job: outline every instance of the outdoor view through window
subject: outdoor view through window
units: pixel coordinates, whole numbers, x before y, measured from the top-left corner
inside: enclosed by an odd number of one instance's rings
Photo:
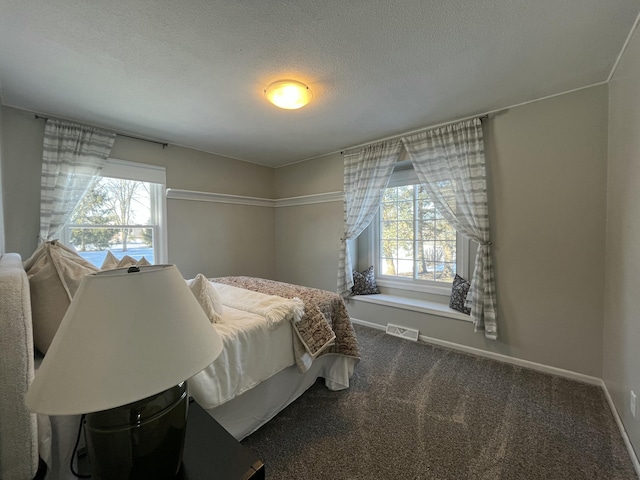
[[[456,231],[435,208],[422,185],[404,185],[387,188],[382,199],[380,218],[379,271],[382,276],[418,281],[452,282],[456,272]]]
[[[157,236],[157,222],[154,189],[161,186],[153,183],[105,177],[100,177],[92,185],[74,211],[65,229],[66,241],[83,257],[98,267],[102,265],[108,249],[119,259],[127,255],[139,261],[143,256],[151,263],[155,263],[156,256],[154,247]]]

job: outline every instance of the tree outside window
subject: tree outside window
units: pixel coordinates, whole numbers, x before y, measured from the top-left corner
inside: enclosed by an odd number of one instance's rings
[[[106,177],[99,177],[92,185],[74,211],[67,226],[68,242],[86,259],[100,267],[107,250],[111,250],[119,258],[127,254],[137,259],[143,256],[152,263],[154,258],[154,235],[158,226],[153,222],[153,202],[152,188],[162,186],[146,182]]]
[[[386,188],[381,204],[380,223],[380,275],[413,280],[420,280],[442,282],[452,282],[456,272],[456,231],[439,213],[423,187],[419,185],[404,185]]]

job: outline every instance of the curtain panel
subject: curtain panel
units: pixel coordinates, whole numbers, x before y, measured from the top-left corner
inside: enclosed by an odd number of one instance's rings
[[[477,119],[471,120],[408,136],[401,139],[410,157],[417,175],[438,210],[456,230],[479,244],[475,264],[475,268],[465,306],[471,309],[471,315],[476,331],[484,331],[486,337],[497,340],[496,303],[495,283],[491,257],[491,247],[487,199],[484,148],[481,120]]]
[[[41,181],[41,197],[39,242],[56,239],[63,227],[91,184],[94,178],[99,174],[109,155],[117,134],[69,122],[47,119],[45,129],[43,147],[43,159]]]
[[[357,152],[344,154],[344,189],[345,193],[344,210],[344,232],[341,242],[338,274],[337,293],[344,296],[350,295],[353,285],[353,269],[350,251],[347,242],[358,237],[371,222],[378,209],[382,196],[392,174],[394,165],[398,159],[403,147],[400,139],[376,144],[363,148]]]

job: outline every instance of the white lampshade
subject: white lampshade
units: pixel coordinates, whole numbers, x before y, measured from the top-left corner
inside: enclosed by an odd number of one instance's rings
[[[270,84],[265,90],[265,95],[270,102],[279,107],[285,109],[297,109],[306,105],[312,99],[312,93],[309,87],[298,81],[294,80],[282,80]]]
[[[175,265],[142,266],[138,272],[127,273],[127,268],[88,275],[84,278],[61,324],[26,396],[26,405],[31,411],[52,415],[71,415],[101,411],[137,401],[170,388],[200,372],[218,356],[222,349],[222,341]]]

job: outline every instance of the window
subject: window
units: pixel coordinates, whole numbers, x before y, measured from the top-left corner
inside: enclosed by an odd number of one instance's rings
[[[382,286],[421,291],[438,294],[449,294],[456,273],[465,274],[468,255],[468,242],[459,236],[451,224],[438,212],[425,189],[421,186],[412,168],[395,171],[383,196],[378,217],[375,239],[375,256],[377,263],[376,269],[378,273],[377,282]]]
[[[143,256],[151,263],[166,263],[166,203],[164,194],[166,181],[165,168],[109,159],[100,176],[96,179],[74,211],[64,230],[64,242],[71,246],[84,258],[100,268],[105,258],[108,249],[118,258],[128,255],[139,261]]]

